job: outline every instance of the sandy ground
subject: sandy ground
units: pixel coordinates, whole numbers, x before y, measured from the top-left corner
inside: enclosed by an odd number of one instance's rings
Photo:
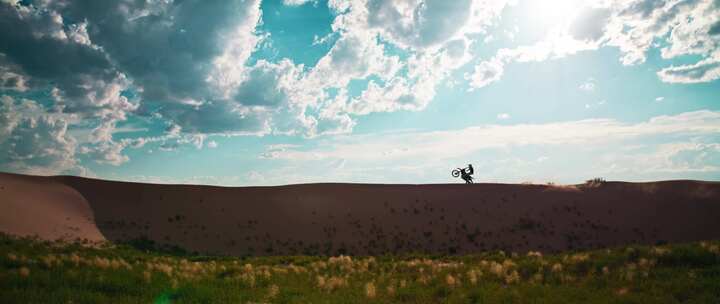
[[[148,238],[161,244],[176,245],[191,251],[218,254],[249,255],[302,254],[374,254],[394,252],[467,253],[489,250],[556,252],[571,249],[588,249],[637,243],[648,244],[679,242],[720,238],[720,182],[674,181],[646,183],[609,182],[594,188],[506,184],[396,185],[326,184],[232,188],[186,185],[159,185],[103,181],[73,177],[32,178],[16,175],[0,174],[1,199],[0,231],[18,234],[35,234],[47,238],[59,237],[104,238],[114,241]],[[96,227],[87,223],[94,218]]]

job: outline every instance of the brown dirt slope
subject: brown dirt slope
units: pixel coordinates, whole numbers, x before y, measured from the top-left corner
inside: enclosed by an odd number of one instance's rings
[[[188,250],[216,254],[250,255],[301,254],[375,254],[393,252],[468,253],[486,250],[526,251],[535,250],[550,252],[572,249],[596,248],[634,243],[678,242],[720,238],[720,182],[672,181],[645,183],[608,182],[597,187],[559,187],[539,185],[492,184],[414,185],[314,184],[267,187],[247,187],[233,188],[187,185],[160,185],[106,181],[72,177],[40,178],[1,174],[0,207],[14,206],[11,212],[24,215],[17,218],[4,212],[0,219],[0,230],[12,233],[36,232],[44,237],[57,236],[48,232],[48,218],[54,220],[65,217],[58,210],[75,214],[81,202],[87,201],[97,226],[106,239],[116,241],[148,238],[160,244],[179,246]],[[79,238],[94,235],[90,226],[74,231]],[[78,227],[84,217],[71,217],[72,226]],[[21,183],[24,188],[9,190]]]
[[[0,231],[10,234],[25,236],[35,235],[44,239],[86,239],[92,241],[101,241],[105,239],[95,224],[93,212],[85,198],[73,188],[51,178],[8,174],[0,174]]]

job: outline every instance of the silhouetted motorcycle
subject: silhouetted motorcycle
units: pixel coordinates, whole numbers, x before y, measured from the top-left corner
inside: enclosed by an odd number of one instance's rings
[[[463,169],[467,169],[468,168],[457,168],[451,171],[451,175],[456,178],[460,176],[461,176],[462,172]],[[465,180],[468,183],[473,183],[472,175],[471,177],[469,174]]]

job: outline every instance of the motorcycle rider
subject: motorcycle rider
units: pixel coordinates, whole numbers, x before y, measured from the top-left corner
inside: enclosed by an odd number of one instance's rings
[[[468,184],[469,184],[473,183],[472,176],[474,172],[474,169],[472,165],[470,164],[469,163],[467,168],[465,168],[461,169],[461,178]]]

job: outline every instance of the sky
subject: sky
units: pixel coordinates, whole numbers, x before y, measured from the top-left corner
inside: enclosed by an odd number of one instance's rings
[[[457,183],[450,170],[473,163],[478,182],[580,183],[591,178],[633,181],[681,179],[720,180],[720,0],[338,0],[212,1],[190,0],[32,0],[0,0],[0,171],[41,175],[74,175],[114,180],[242,186],[324,182],[389,183]]]

